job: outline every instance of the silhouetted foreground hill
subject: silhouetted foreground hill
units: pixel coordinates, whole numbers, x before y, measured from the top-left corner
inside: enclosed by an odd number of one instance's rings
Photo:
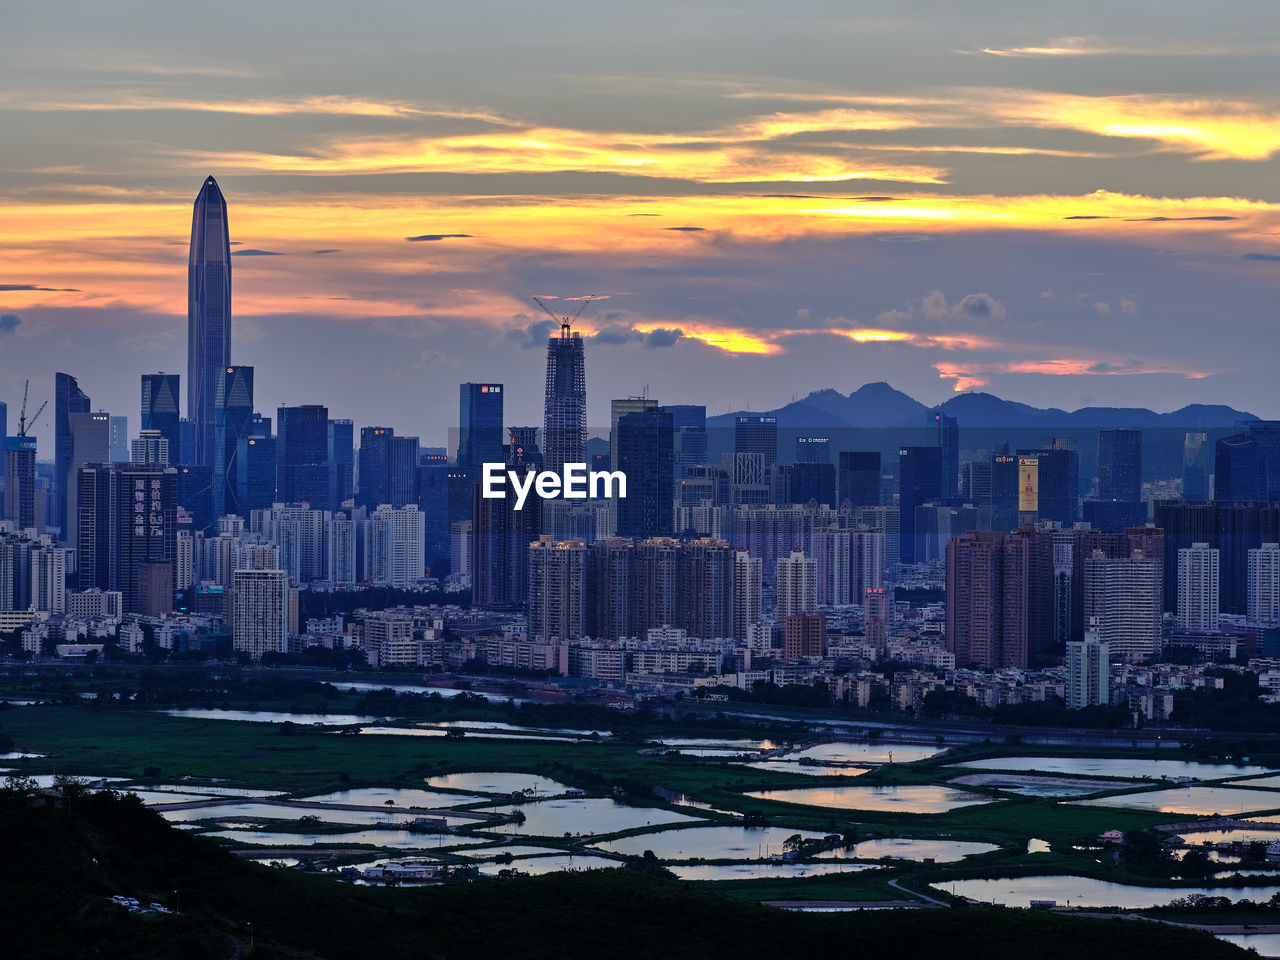
[[[1146,922],[1085,920],[1023,911],[957,909],[814,915],[789,913],[735,901],[685,884],[623,870],[413,889],[357,887],[245,862],[209,842],[174,829],[134,798],[103,793],[72,797],[66,809],[33,807],[28,800],[0,790],[0,955],[20,960],[79,957],[196,960],[241,957],[270,958],[353,960],[417,958],[686,958],[702,960],[842,956],[871,960],[917,956],[940,960],[981,956],[1147,960],[1194,957],[1204,960],[1248,955],[1209,936]],[[118,894],[180,907],[178,915],[130,913],[107,899]]]

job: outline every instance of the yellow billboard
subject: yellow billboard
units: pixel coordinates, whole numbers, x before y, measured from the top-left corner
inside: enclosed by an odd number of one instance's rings
[[[1033,457],[1020,457],[1019,462],[1019,471],[1018,506],[1019,512],[1038,512],[1038,459]]]

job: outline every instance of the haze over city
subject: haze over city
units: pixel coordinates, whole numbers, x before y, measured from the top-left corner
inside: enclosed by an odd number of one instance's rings
[[[226,4],[215,17],[162,4],[58,4],[13,10],[1,45],[6,164],[0,174],[0,394],[14,406],[27,376],[36,397],[52,396],[52,355],[108,410],[134,410],[138,372],[184,369],[185,264],[192,196],[211,172],[227,195],[235,265],[232,360],[259,369],[259,407],[328,401],[336,414],[445,442],[460,381],[504,381],[509,411],[540,409],[542,349],[552,325],[530,298],[602,295],[576,326],[589,340],[588,423],[607,423],[609,398],[649,390],[665,403],[705,402],[709,414],[778,407],[814,389],[885,380],[929,405],[969,388],[1040,406],[1129,405],[1169,411],[1190,402],[1225,404],[1276,417],[1274,351],[1253,349],[1272,321],[1280,267],[1273,153],[1280,143],[1272,75],[1274,7],[1240,3],[1229,20],[1196,6],[1090,4],[1032,19],[1013,6],[836,9],[824,4],[577,10],[563,4],[404,8]]]

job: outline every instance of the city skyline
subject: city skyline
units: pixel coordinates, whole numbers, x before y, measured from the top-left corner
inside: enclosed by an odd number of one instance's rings
[[[749,3],[729,12],[681,11],[681,37],[668,36],[653,12],[600,11],[568,35],[593,41],[553,68],[534,50],[562,41],[564,18],[517,11],[522,44],[492,39],[470,12],[451,11],[439,31],[423,29],[425,13],[397,10],[375,26],[332,12],[291,32],[271,60],[231,23],[203,24],[195,39],[183,11],[151,10],[137,31],[107,17],[99,31],[60,34],[55,14],[24,10],[6,47],[4,112],[12,155],[0,187],[6,270],[0,281],[0,395],[13,404],[26,376],[48,396],[53,368],[73,371],[102,408],[132,412],[135,374],[183,369],[181,257],[192,194],[212,174],[229,199],[235,278],[235,362],[261,370],[259,407],[324,402],[359,423],[386,422],[386,410],[411,411],[395,429],[438,445],[454,417],[458,382],[505,382],[512,421],[537,422],[540,380],[531,371],[552,327],[531,297],[602,295],[575,325],[591,348],[587,423],[604,423],[610,398],[649,391],[664,403],[706,403],[709,414],[775,408],[814,389],[886,380],[930,405],[969,387],[1039,406],[1225,404],[1277,418],[1270,352],[1247,349],[1269,322],[1277,287],[1274,103],[1266,78],[1279,46],[1273,9],[1253,3],[1248,35],[1188,7],[1152,21],[1139,11],[1098,4],[1013,25],[939,10],[835,13],[804,3],[786,14]],[[286,6],[259,12],[262,38],[296,25]],[[336,29],[349,39],[347,68],[329,74]],[[804,35],[804,51],[774,41]],[[129,373],[109,384],[102,368]]]

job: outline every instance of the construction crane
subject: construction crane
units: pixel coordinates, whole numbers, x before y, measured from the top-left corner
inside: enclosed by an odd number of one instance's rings
[[[550,317],[559,324],[562,338],[568,338],[572,322],[578,318],[589,304],[600,296],[596,294],[592,294],[585,297],[579,298],[581,303],[577,311],[570,316],[556,314],[538,297],[533,297],[534,302]]]
[[[35,422],[43,411],[47,405],[48,401],[44,401],[29,420],[26,416],[27,403],[28,399],[29,380],[24,381],[24,394],[22,406],[19,418],[19,425],[17,437],[26,437],[29,429],[34,426]]]

